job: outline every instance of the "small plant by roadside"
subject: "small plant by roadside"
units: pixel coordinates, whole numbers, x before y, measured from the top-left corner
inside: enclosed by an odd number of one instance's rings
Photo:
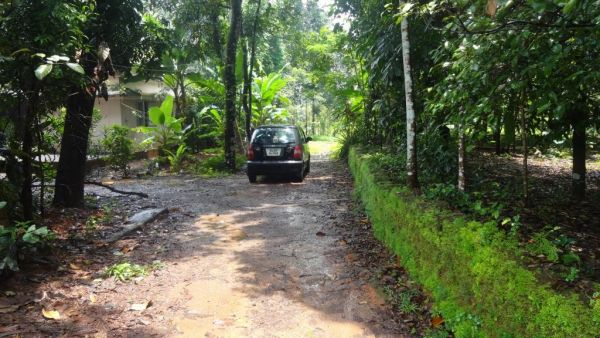
[[[34,252],[41,248],[45,247],[55,237],[53,233],[45,227],[38,227],[30,222],[18,222],[11,226],[4,226],[0,225],[0,272],[6,269],[17,271],[19,270],[18,261],[23,258],[26,252]],[[4,208],[6,204],[5,202],[0,202],[0,209]]]
[[[136,278],[143,277],[147,276],[150,272],[164,268],[164,264],[160,261],[155,261],[151,264],[147,265],[141,265],[133,263],[128,262],[124,262],[118,263],[106,268],[103,273],[104,278],[109,278],[111,277],[118,281],[125,282],[129,281]]]
[[[84,229],[86,235],[90,235],[96,231],[98,227],[98,219],[97,217],[92,215],[87,218]]]
[[[178,172],[181,170],[183,163],[186,158],[188,148],[183,144],[179,145],[179,146],[175,152],[172,152],[166,149],[165,150],[170,167],[171,172]]]
[[[417,295],[416,291],[412,290],[401,291],[397,290],[389,286],[384,287],[384,292],[393,305],[397,307],[400,312],[406,314],[411,314],[416,312],[419,310],[419,306],[412,299]]]
[[[110,128],[105,130],[105,134],[102,143],[108,153],[107,161],[113,169],[118,170],[124,177],[128,177],[128,165],[133,157],[133,140],[129,137],[130,129],[116,124]]]
[[[230,173],[225,166],[224,156],[222,150],[209,149],[205,152],[209,152],[209,156],[198,161],[197,161],[192,170],[196,174],[201,176],[210,177],[222,176],[230,174]],[[241,168],[244,164],[246,160],[244,156],[240,155],[241,156],[236,156],[236,167]]]

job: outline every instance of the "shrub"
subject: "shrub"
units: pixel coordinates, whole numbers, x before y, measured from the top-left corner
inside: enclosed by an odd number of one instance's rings
[[[18,260],[22,257],[24,252],[29,251],[34,251],[41,247],[46,246],[48,242],[54,238],[54,234],[45,227],[38,227],[28,222],[18,222],[13,226],[4,226],[0,225],[0,274],[4,269],[18,271]],[[0,210],[6,206],[6,202],[0,202]]]
[[[520,265],[521,251],[516,241],[499,230],[493,222],[482,223],[468,220],[447,210],[441,210],[410,193],[408,189],[391,184],[382,172],[373,172],[372,156],[362,155],[358,149],[352,147],[349,158],[350,167],[354,176],[357,190],[372,221],[375,235],[397,254],[402,264],[414,280],[421,284],[434,300],[434,309],[444,316],[445,322],[457,337],[596,337],[600,335],[600,307],[595,301],[592,308],[580,301],[577,295],[570,293],[558,293],[537,279],[534,273]]]
[[[133,159],[133,141],[129,136],[129,128],[117,125],[115,125],[110,128],[105,130],[105,134],[102,143],[108,153],[107,160],[109,164],[112,168],[121,172],[124,177],[128,176],[128,163]]]

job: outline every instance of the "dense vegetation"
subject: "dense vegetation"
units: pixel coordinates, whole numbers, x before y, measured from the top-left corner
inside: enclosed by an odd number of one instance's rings
[[[500,293],[496,284],[463,295],[455,289],[475,274],[473,263],[461,260],[466,248],[490,253],[513,251],[508,265],[480,266],[512,270],[504,276],[518,276],[516,298],[503,298],[518,314],[528,302],[552,302],[561,312],[558,321],[496,324],[505,332],[519,335],[548,334],[574,315],[588,316],[600,291],[594,241],[599,222],[597,169],[600,123],[600,1],[596,0],[506,0],[440,1],[337,0],[326,10],[315,0],[175,0],[68,0],[17,0],[0,2],[0,140],[6,139],[0,179],[0,220],[5,226],[0,234],[0,268],[15,268],[19,249],[27,250],[52,238],[47,228],[31,226],[50,207],[84,207],[85,165],[89,155],[99,155],[124,176],[131,174],[128,164],[135,150],[158,149],[159,159],[150,166],[174,173],[185,171],[209,176],[239,169],[246,142],[255,126],[270,123],[295,123],[312,135],[334,136],[340,140],[342,158],[358,145],[367,156],[369,169],[385,178],[386,185],[404,186],[400,208],[407,208],[406,233],[380,235],[401,257],[408,267],[441,304],[443,314],[458,315],[451,307],[482,313],[463,304],[469,296]],[[130,130],[119,126],[106,131],[101,143],[89,138],[97,119],[93,102],[110,97],[106,81],[117,74],[126,81],[160,80],[166,89],[155,98],[162,103],[147,110],[149,125]],[[457,254],[455,270],[465,273],[431,279],[410,259],[426,252],[434,257]],[[401,244],[411,236],[433,236],[432,226],[449,224],[438,244],[421,249]],[[549,156],[570,161],[569,173],[538,164]],[[494,322],[508,320],[504,314],[492,311],[480,316],[488,333]],[[371,201],[379,192],[362,192],[369,210],[378,218]],[[364,172],[354,152],[354,171],[359,177],[372,175]],[[542,297],[518,304],[517,298],[529,293]],[[415,212],[414,203],[433,208],[424,215]],[[42,159],[49,154],[61,154],[56,165]],[[571,297],[551,293],[577,291],[577,302]],[[497,298],[485,298],[485,306],[493,307]],[[493,282],[494,275],[482,274],[482,280]],[[146,139],[133,145],[132,136]],[[462,336],[461,326],[449,327]]]

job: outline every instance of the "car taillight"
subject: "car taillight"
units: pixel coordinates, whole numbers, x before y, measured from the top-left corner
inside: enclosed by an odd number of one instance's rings
[[[294,149],[293,158],[293,159],[298,160],[302,159],[302,149],[301,145],[296,145]]]
[[[249,160],[253,160],[254,158],[254,151],[251,144],[249,145],[248,146],[247,151],[246,156],[247,154],[247,159]]]

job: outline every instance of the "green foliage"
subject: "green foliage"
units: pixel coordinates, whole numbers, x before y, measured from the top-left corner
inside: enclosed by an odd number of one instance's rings
[[[0,272],[6,269],[18,271],[18,261],[25,252],[35,251],[39,248],[45,247],[56,236],[46,227],[38,227],[28,222],[18,222],[13,226],[4,226],[0,225]],[[0,210],[6,206],[6,202],[0,202]]]
[[[108,155],[107,160],[112,168],[121,172],[124,177],[128,177],[128,165],[133,157],[133,141],[130,137],[130,132],[129,128],[118,125],[115,125],[110,128],[105,130],[102,143]]]
[[[139,277],[144,277],[148,275],[149,269],[145,266],[134,264],[127,262],[121,262],[106,268],[103,274],[106,278],[111,277],[122,282],[129,281],[132,279]]]
[[[231,171],[227,169],[224,163],[224,155],[222,149],[213,149],[206,158],[204,158],[196,163],[193,170],[196,174],[206,177],[213,177],[230,175]],[[236,158],[236,167],[241,167],[246,163],[246,158],[242,155],[238,155]]]
[[[152,126],[135,127],[136,131],[149,135],[150,136],[141,143],[145,145],[157,145],[161,154],[168,150],[174,150],[177,145],[184,143],[190,131],[190,127],[183,127],[184,118],[175,118],[173,114],[173,97],[168,95],[159,107],[151,107],[148,112],[150,121],[152,122]]]
[[[383,242],[400,257],[403,266],[434,300],[434,307],[444,318],[448,328],[458,337],[508,336],[529,337],[594,337],[600,335],[600,313],[596,304],[592,310],[580,301],[577,295],[568,293],[560,294],[538,280],[532,272],[519,265],[522,251],[515,241],[498,229],[495,224],[470,221],[431,204],[390,183],[385,174],[374,170],[372,157],[362,154],[356,149],[352,149],[349,158],[350,167],[354,176],[357,190],[373,223],[375,236]]]
[[[281,74],[277,73],[272,73],[267,76],[256,78],[253,84],[252,98],[253,106],[253,110],[252,125],[257,126],[268,124],[287,123],[289,115],[287,110],[281,107],[289,104],[289,100],[281,94],[282,89],[286,86],[287,81],[281,78]]]
[[[174,153],[168,150],[164,150],[168,153],[167,158],[169,162],[171,172],[178,172],[180,171],[184,161],[186,157],[188,148],[184,145],[186,144],[181,144]]]
[[[396,306],[401,313],[409,314],[414,313],[419,310],[418,304],[414,303],[413,298],[418,294],[412,290],[408,290],[399,292],[389,287],[385,287],[384,291],[389,300]]]
[[[559,249],[552,241],[548,239],[548,234],[545,232],[540,232],[533,235],[531,242],[528,246],[529,251],[535,254],[544,255],[546,259],[552,262],[559,262]]]
[[[111,277],[118,281],[125,282],[129,281],[136,278],[143,277],[147,276],[152,271],[161,269],[165,266],[162,262],[158,261],[154,261],[151,265],[141,265],[133,263],[128,262],[124,262],[118,263],[106,268],[103,272],[103,275],[106,279]]]

